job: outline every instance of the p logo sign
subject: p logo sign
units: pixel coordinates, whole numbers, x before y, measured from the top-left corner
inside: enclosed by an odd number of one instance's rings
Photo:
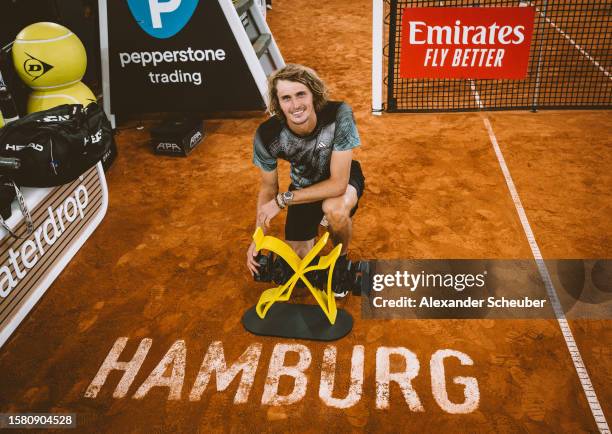
[[[160,39],[170,38],[176,34],[188,23],[198,4],[198,0],[128,0],[128,5],[131,12],[139,26],[148,34],[153,37]]]

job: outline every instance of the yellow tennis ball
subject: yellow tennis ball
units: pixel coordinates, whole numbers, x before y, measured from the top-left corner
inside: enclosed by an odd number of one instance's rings
[[[81,80],[85,72],[87,60],[85,48],[79,38],[67,28],[58,24],[49,22],[40,22],[25,27],[17,36],[12,47],[12,54],[14,66],[18,74],[24,83],[35,90],[43,90],[68,86]]]
[[[30,113],[41,111],[64,104],[81,104],[86,106],[92,102],[96,102],[96,97],[88,87],[81,82],[63,88],[44,91],[35,91],[30,94],[27,105],[27,112]]]

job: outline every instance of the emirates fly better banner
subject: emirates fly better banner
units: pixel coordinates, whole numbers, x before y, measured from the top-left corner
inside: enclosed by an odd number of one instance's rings
[[[434,8],[406,8],[403,13],[402,24],[402,38],[400,52],[400,78],[468,78],[521,79],[526,77],[533,28],[535,8],[531,7],[506,7],[452,8],[438,7]]]

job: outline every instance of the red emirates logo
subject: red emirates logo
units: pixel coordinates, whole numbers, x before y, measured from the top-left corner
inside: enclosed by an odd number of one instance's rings
[[[526,77],[532,36],[535,11],[534,7],[484,7],[480,8],[404,8],[402,20],[402,38],[400,50],[400,78],[471,78],[522,79]]]

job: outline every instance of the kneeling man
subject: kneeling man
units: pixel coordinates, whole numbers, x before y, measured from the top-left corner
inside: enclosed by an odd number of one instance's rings
[[[258,197],[256,224],[265,231],[271,221],[280,211],[287,209],[285,239],[300,257],[304,257],[314,245],[319,223],[327,225],[334,245],[342,243],[341,255],[336,263],[334,274],[346,268],[348,246],[351,238],[352,220],[365,187],[365,180],[359,162],[352,159],[352,149],[361,145],[352,111],[349,105],[343,102],[328,100],[326,86],[313,70],[304,66],[290,64],[269,76],[269,91],[270,111],[274,116],[260,125],[255,135],[253,163],[261,169],[261,184]],[[287,192],[279,192],[277,162],[279,158],[290,162],[291,168],[290,172],[291,184]],[[247,252],[247,266],[252,274],[257,273],[256,250],[252,242]],[[335,296],[345,296],[348,291],[341,288]]]

